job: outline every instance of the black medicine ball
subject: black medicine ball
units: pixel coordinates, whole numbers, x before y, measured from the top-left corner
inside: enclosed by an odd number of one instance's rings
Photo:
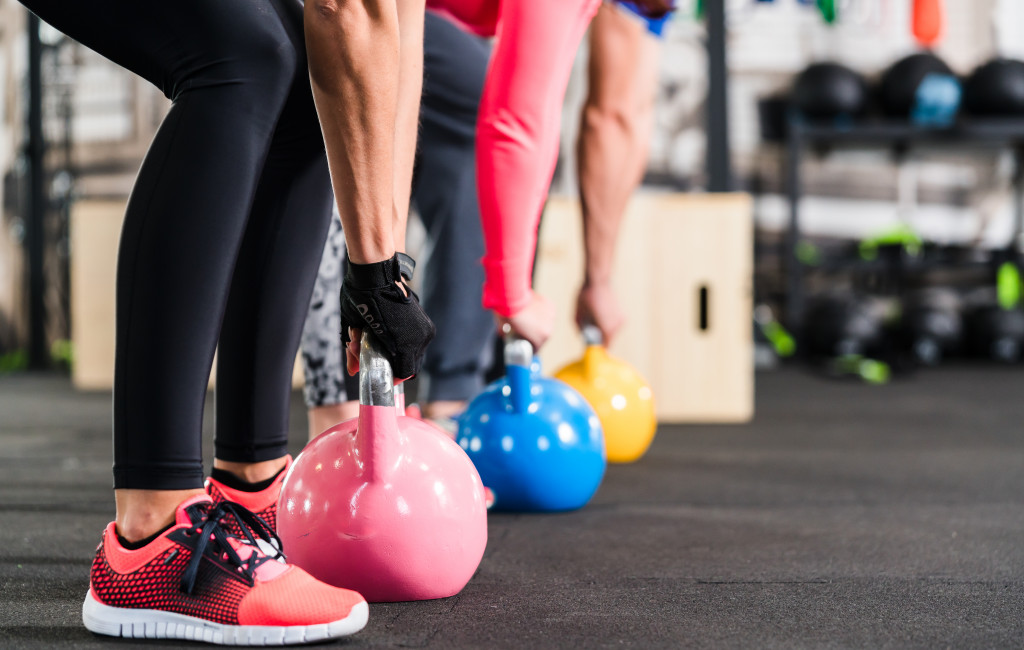
[[[879,103],[883,112],[890,117],[909,117],[914,107],[918,88],[922,81],[930,74],[953,75],[952,71],[946,63],[931,53],[918,53],[899,60],[883,73],[879,88]]]
[[[966,109],[973,114],[995,116],[1012,116],[1024,114],[1024,62],[1010,59],[995,59],[978,67],[968,78],[964,87],[964,100]]]
[[[866,83],[860,75],[847,67],[834,63],[823,62],[812,64],[798,75],[795,81],[792,93],[792,102],[805,116],[813,118],[833,118],[843,116],[858,116],[866,111],[868,94]]]

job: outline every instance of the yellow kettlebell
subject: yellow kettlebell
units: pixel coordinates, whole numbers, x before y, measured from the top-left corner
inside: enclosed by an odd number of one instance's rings
[[[586,346],[582,359],[566,366],[554,374],[556,378],[568,384],[584,396],[597,413],[603,429],[608,462],[627,463],[636,461],[646,452],[654,437],[657,425],[653,396],[649,385],[629,364],[609,354],[602,343],[600,332],[595,326],[585,326],[582,331]]]

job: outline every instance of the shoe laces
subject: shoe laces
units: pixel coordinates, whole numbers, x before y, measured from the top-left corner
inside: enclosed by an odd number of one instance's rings
[[[285,557],[281,549],[280,539],[265,521],[238,503],[226,501],[213,505],[209,502],[192,505],[187,510],[193,523],[186,536],[199,535],[196,545],[181,578],[181,591],[192,595],[202,559],[209,550],[216,550],[223,560],[234,565],[250,584],[254,581],[254,572],[262,564],[269,561],[284,561]],[[225,529],[224,520],[229,518],[236,522],[244,537],[233,535]],[[241,552],[251,546],[251,552],[247,558],[243,558]],[[236,544],[231,544],[230,539],[236,540]]]

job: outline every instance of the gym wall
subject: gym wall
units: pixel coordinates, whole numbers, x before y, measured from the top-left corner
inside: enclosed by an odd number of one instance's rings
[[[835,26],[825,26],[817,12],[792,0],[757,3],[752,0],[729,0],[730,137],[736,178],[742,184],[756,177],[760,192],[755,213],[759,228],[778,230],[788,217],[788,206],[781,195],[783,162],[777,147],[761,144],[756,100],[788,87],[793,76],[813,61],[833,58],[871,77],[916,47],[910,31],[910,2],[850,0],[851,16]],[[698,189],[704,184],[704,96],[706,92],[706,64],[702,25],[692,19],[692,2],[680,2],[680,10],[667,29],[661,60],[661,81],[647,182],[675,189]],[[919,226],[923,234],[941,241],[980,237],[985,241],[1002,244],[1010,229],[1009,166],[998,154],[962,156],[929,152],[915,169],[921,202]],[[808,160],[803,169],[807,199],[802,213],[809,234],[860,237],[891,225],[896,217],[897,178],[889,156],[883,152],[836,153],[823,160]],[[936,52],[961,74],[998,52],[1024,58],[1024,3],[1014,0],[946,0],[948,29]],[[585,74],[586,53],[581,50],[566,99],[560,163],[553,188],[558,193],[573,194],[575,185],[574,147],[579,109],[586,92]]]

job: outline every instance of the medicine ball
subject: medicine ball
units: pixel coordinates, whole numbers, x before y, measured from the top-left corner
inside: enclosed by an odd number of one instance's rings
[[[947,64],[932,53],[917,53],[899,60],[883,73],[878,90],[879,103],[883,112],[890,117],[910,117],[914,109],[919,86],[930,75],[941,75],[956,78]]]
[[[968,313],[967,321],[968,345],[974,353],[982,357],[1005,363],[1013,363],[1019,361],[1024,351],[1024,311],[1017,309],[1004,309],[996,305],[983,305]]]
[[[968,78],[964,87],[964,99],[967,110],[973,114],[995,116],[1011,116],[1024,114],[1024,62],[1018,60],[998,58],[979,66]]]
[[[835,63],[823,62],[810,65],[796,77],[792,93],[793,104],[807,117],[823,119],[824,118],[851,117],[863,114],[866,110],[868,96],[866,83],[860,75],[846,67]]]

